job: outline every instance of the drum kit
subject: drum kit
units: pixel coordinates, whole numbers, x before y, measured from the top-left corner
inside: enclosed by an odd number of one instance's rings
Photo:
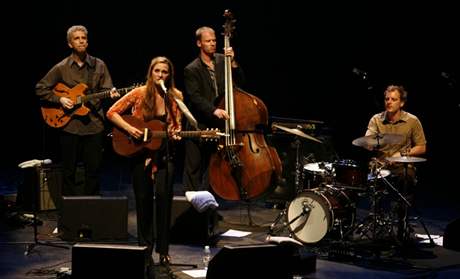
[[[332,240],[349,240],[366,238],[372,240],[382,237],[382,232],[386,232],[384,237],[395,237],[393,226],[396,222],[391,214],[380,207],[380,199],[389,192],[394,192],[398,198],[398,202],[403,203],[407,208],[412,206],[402,193],[387,179],[391,177],[391,171],[386,168],[392,163],[403,163],[407,181],[407,166],[411,164],[425,162],[424,158],[408,156],[385,158],[387,160],[378,160],[373,158],[365,168],[361,167],[356,161],[349,159],[337,160],[333,162],[310,162],[304,165],[297,155],[296,166],[296,174],[302,173],[301,177],[296,176],[295,180],[297,195],[292,201],[288,202],[269,228],[269,234],[273,235],[285,229],[289,229],[289,235],[304,244],[313,244],[319,242],[325,238]],[[402,136],[395,134],[378,134],[358,138],[352,141],[353,145],[372,151],[378,150],[383,146],[402,144]],[[361,197],[368,198],[371,205],[368,216],[359,220],[356,215],[356,202]],[[301,137],[320,142],[299,130],[281,126],[277,128]],[[426,229],[425,225],[421,222],[431,241],[430,235]]]

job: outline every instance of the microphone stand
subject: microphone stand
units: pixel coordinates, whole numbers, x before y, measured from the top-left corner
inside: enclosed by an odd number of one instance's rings
[[[42,184],[44,182],[42,176],[40,172],[41,165],[36,165],[35,168],[35,173],[36,171],[38,185],[34,185],[33,190],[32,204],[33,216],[33,223],[34,242],[26,246],[26,250],[23,254],[27,256],[30,255],[35,247],[39,245],[49,246],[58,248],[69,249],[69,247],[57,244],[46,242],[42,242],[38,240],[38,222],[37,217],[39,209],[38,210],[39,204],[38,206],[39,198],[39,193],[38,189]]]
[[[164,80],[160,80],[160,85],[162,89],[164,92],[164,104],[166,128],[165,143],[166,152],[165,153],[165,187],[169,187],[169,163],[170,159],[169,142],[168,125],[167,121],[168,117],[168,107],[170,107],[170,105],[168,95],[168,91],[164,84]],[[169,263],[166,267],[170,276],[175,276],[170,268],[170,266],[181,266],[188,267],[197,268],[196,264],[174,263]],[[174,191],[172,188],[173,194],[174,197]],[[169,245],[169,239],[168,241],[168,247]],[[156,205],[156,200],[155,203]]]

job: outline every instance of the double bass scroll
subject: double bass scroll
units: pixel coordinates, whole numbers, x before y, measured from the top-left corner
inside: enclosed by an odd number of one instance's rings
[[[225,134],[229,135],[220,143],[221,148],[211,156],[209,171],[209,178],[211,186],[215,193],[225,200],[252,200],[261,196],[274,186],[274,180],[281,176],[281,162],[275,149],[266,143],[262,130],[258,129],[261,125],[268,126],[268,111],[262,100],[257,97],[238,88],[234,87],[232,79],[231,57],[227,56],[225,60],[225,96],[217,106],[228,111],[229,118],[225,123]],[[230,11],[226,10],[224,15],[226,19],[224,26],[224,48],[230,47],[230,39],[234,26],[235,21]]]

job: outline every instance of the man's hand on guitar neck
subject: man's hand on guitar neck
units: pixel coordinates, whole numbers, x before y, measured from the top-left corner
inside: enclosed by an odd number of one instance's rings
[[[114,86],[110,91],[110,97],[111,99],[115,99],[120,97],[120,94]]]
[[[59,100],[63,108],[67,109],[71,109],[73,108],[75,104],[74,103],[70,98],[66,97],[61,97]],[[120,94],[114,86],[110,91],[110,98],[113,99],[119,98],[121,96]]]

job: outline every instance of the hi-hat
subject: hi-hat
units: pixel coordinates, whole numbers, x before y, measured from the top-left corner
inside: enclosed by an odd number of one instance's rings
[[[280,125],[274,124],[272,124],[272,128],[277,128],[292,134],[309,139],[313,141],[315,141],[319,143],[322,143],[322,141],[311,136],[306,134],[300,130],[298,129],[288,128]]]
[[[409,163],[416,163],[423,162],[427,161],[427,159],[419,157],[407,156],[403,156],[401,157],[388,157],[385,159],[392,162]]]
[[[398,144],[402,143],[404,138],[402,135],[398,134],[392,134],[388,133],[386,134],[377,134],[366,136],[361,137],[356,139],[352,141],[352,144],[356,146],[362,147],[368,150],[374,150],[378,149],[383,146]]]

